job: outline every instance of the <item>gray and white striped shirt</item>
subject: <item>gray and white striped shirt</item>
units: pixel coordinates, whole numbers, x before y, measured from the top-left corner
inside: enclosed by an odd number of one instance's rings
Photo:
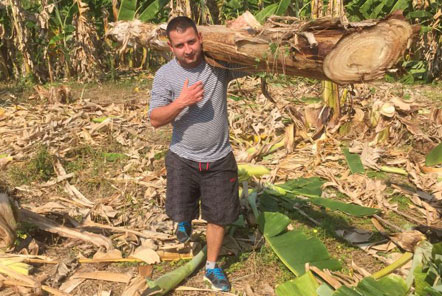
[[[149,117],[152,110],[159,107],[168,105],[179,96],[186,79],[189,79],[189,86],[201,80],[204,88],[203,99],[194,105],[185,108],[172,122],[173,130],[172,138],[169,149],[181,157],[199,162],[212,162],[222,158],[232,151],[229,140],[229,130],[227,112],[227,85],[233,79],[246,75],[246,73],[233,71],[226,69],[212,67],[203,60],[197,67],[189,69],[182,67],[175,58],[158,70],[154,78],[149,109]]]

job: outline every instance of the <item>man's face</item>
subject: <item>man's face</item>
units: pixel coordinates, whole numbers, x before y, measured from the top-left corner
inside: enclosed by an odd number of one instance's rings
[[[181,66],[188,68],[192,68],[197,66],[201,62],[202,58],[202,39],[201,34],[197,34],[194,29],[190,27],[183,31],[172,30],[169,34],[170,39],[168,43],[169,47],[176,57]]]

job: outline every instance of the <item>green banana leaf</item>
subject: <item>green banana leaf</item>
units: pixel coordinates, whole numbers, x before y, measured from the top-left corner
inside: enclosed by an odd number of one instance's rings
[[[184,265],[170,272],[165,274],[159,278],[154,281],[147,279],[147,281],[149,288],[142,295],[164,295],[174,288],[182,281],[195,271],[201,264],[205,260],[207,252],[207,246],[205,246],[199,253],[188,262]]]
[[[398,10],[402,10],[402,11],[406,9],[409,5],[410,1],[408,0],[398,0],[393,7],[390,12],[391,13]]]
[[[425,159],[425,162],[426,166],[433,166],[442,163],[442,142],[441,142],[433,149],[428,153]]]
[[[319,206],[322,206],[335,211],[340,211],[349,215],[359,217],[370,216],[375,214],[379,212],[379,210],[374,208],[366,207],[348,203],[338,201],[326,198],[316,198],[314,197],[309,199],[309,201]]]
[[[265,236],[270,238],[279,234],[283,232],[291,222],[290,218],[278,212],[265,212],[258,216],[258,225],[260,226],[260,230]]]
[[[291,2],[291,0],[281,0],[278,5],[277,9],[275,11],[275,15],[281,16],[285,14]]]
[[[169,1],[167,0],[155,0],[138,16],[138,19],[143,22],[146,22],[156,18],[157,15],[161,10]]]
[[[279,4],[277,3],[269,5],[255,15],[256,20],[261,23],[265,23],[264,22],[267,18],[275,13],[277,9]]]
[[[339,261],[331,258],[326,248],[319,239],[313,237],[309,237],[301,231],[296,230],[285,232],[287,226],[288,217],[278,212],[262,212],[258,218],[258,223],[260,228],[263,232],[264,236],[269,244],[280,259],[297,277],[305,273],[305,264],[308,263],[321,269],[338,270],[342,267]]]
[[[122,0],[120,4],[120,6],[118,16],[118,20],[129,21],[133,20],[136,14],[137,0]]]
[[[313,275],[309,270],[308,272],[301,276],[295,279],[286,282],[277,286],[275,291],[277,296],[317,296],[316,290],[318,289],[319,285],[317,281]]]
[[[301,178],[290,180],[283,184],[275,186],[277,188],[271,188],[277,190],[277,192],[283,195],[290,193],[296,195],[300,195],[308,197],[320,197],[322,193],[321,186],[326,182],[318,177],[312,177],[310,178]]]
[[[342,286],[333,293],[333,296],[403,296],[407,295],[408,289],[404,279],[396,275],[389,275],[378,280],[368,277],[359,282],[356,288],[351,288],[344,286]]]
[[[345,157],[348,165],[352,173],[364,173],[365,171],[359,155],[357,154],[350,153],[348,148],[343,148],[342,150]]]
[[[335,211],[340,211],[349,215],[358,217],[369,216],[378,213],[378,209],[371,208],[348,203],[343,202],[327,198],[321,198],[322,191],[321,187],[324,183],[324,181],[316,176],[311,178],[301,178],[287,181],[285,184],[279,185],[274,185],[270,190],[266,190],[265,193],[277,197],[288,197],[283,201],[287,202],[290,198],[293,201],[300,202],[304,200],[298,199],[296,195],[300,195],[309,197],[308,201],[319,206],[322,206]],[[292,208],[293,204],[289,202],[286,206],[289,210]]]

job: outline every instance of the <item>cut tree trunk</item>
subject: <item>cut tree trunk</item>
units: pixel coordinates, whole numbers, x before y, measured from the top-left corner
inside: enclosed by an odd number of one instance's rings
[[[333,81],[340,84],[365,82],[381,78],[390,69],[396,64],[420,28],[410,25],[404,18],[401,12],[397,12],[384,19],[342,24],[339,18],[321,18],[304,23],[293,17],[271,17],[264,26],[261,26],[247,13],[226,26],[215,25],[197,27],[203,37],[203,49],[210,64],[220,66],[215,60],[238,64],[241,70],[252,72],[270,72]],[[165,24],[157,25],[137,21],[127,22],[120,21],[112,24],[107,36],[125,46],[135,44],[163,51],[168,50]]]

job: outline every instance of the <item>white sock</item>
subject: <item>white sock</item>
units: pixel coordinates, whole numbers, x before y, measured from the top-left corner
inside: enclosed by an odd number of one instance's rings
[[[206,269],[212,269],[216,267],[216,262],[206,261]]]

